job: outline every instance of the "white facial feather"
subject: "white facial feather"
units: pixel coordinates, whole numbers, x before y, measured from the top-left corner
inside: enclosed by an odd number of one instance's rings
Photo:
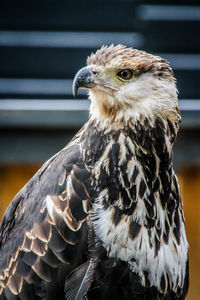
[[[92,88],[89,92],[89,97],[91,101],[90,113],[92,119],[100,120],[105,127],[109,125],[114,126],[122,122],[124,124],[131,120],[136,121],[146,117],[153,120],[158,116],[165,117],[169,115],[173,118],[177,118],[177,114],[176,110],[177,104],[177,92],[175,82],[165,79],[156,78],[152,73],[148,72],[141,75],[122,85],[121,86],[118,91],[112,91],[105,88],[104,90],[98,91],[98,86],[93,90]],[[120,105],[120,109],[117,110],[114,120],[102,114],[101,107],[103,101],[113,108],[118,104]]]

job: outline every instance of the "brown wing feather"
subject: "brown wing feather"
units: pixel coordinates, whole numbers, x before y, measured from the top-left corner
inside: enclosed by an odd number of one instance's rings
[[[23,299],[25,295],[31,295],[30,298],[38,299],[43,295],[47,293],[48,282],[56,282],[60,275],[59,268],[67,263],[66,268],[63,274],[69,273],[77,266],[83,262],[82,258],[83,254],[82,249],[87,246],[87,230],[85,222],[90,206],[90,193],[88,189],[90,178],[90,173],[86,168],[82,160],[81,149],[75,143],[64,149],[45,164],[23,189],[16,196],[8,208],[2,222],[0,229],[0,294],[7,299]]]

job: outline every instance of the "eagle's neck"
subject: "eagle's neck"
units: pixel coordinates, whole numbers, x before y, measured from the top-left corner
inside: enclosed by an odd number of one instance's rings
[[[182,207],[177,180],[172,167],[172,147],[177,129],[169,120],[156,119],[154,123],[146,119],[141,123],[134,124],[130,122],[124,128],[109,131],[101,128],[100,123],[93,121],[89,123],[83,146],[85,163],[92,170],[95,189],[98,195],[93,206],[92,218],[95,232],[105,247],[110,257],[115,257],[127,262],[130,269],[139,275],[142,285],[147,286],[147,278],[160,292],[164,293],[170,289],[174,291],[183,287],[188,247],[186,237]]]
[[[160,192],[165,193],[163,184],[171,184],[173,174],[172,159],[172,147],[177,134],[178,127],[169,120],[159,118],[152,122],[152,120],[144,119],[140,122],[133,123],[132,120],[122,128],[102,129],[100,121],[90,121],[81,140],[84,140],[84,144],[83,149],[91,149],[92,152],[84,150],[85,162],[95,175],[95,179],[98,183],[98,190],[111,185],[113,180],[114,186],[117,186],[116,193],[120,193],[122,189],[126,188],[128,189],[138,181],[139,189],[136,193],[138,197],[141,189],[139,180],[145,184],[145,188],[154,193],[160,186]],[[120,195],[116,194],[114,199],[107,194],[108,204],[112,204],[119,200]],[[121,197],[122,202],[118,207],[126,209],[128,204],[123,202],[125,198]],[[129,194],[130,205],[134,202]],[[171,186],[169,186],[166,190],[170,190]],[[138,177],[134,174],[137,173]]]

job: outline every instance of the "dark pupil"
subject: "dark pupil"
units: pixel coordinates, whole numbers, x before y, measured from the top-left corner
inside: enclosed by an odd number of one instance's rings
[[[127,78],[129,74],[128,71],[123,71],[122,73],[122,77]]]

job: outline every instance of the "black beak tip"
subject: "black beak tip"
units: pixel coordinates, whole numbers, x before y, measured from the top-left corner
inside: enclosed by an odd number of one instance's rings
[[[72,87],[73,96],[76,97],[77,93],[79,88],[88,88],[92,86],[90,85],[94,83],[94,79],[92,74],[91,72],[91,68],[89,67],[84,67],[77,73],[74,79]]]

